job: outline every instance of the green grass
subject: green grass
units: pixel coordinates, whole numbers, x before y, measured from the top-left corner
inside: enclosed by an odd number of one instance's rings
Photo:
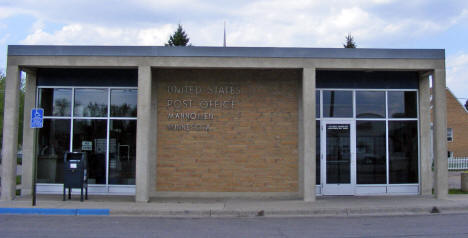
[[[448,193],[451,194],[468,194],[468,192],[464,192],[460,190],[462,189],[449,189]]]

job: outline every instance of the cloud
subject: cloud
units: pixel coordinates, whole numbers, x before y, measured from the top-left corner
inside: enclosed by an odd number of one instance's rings
[[[447,80],[447,85],[456,96],[458,98],[463,98],[462,102],[468,99],[468,53],[464,52],[461,52],[456,55],[447,58],[446,74]]]
[[[26,37],[21,43],[24,44],[41,44],[64,45],[70,44],[79,45],[163,45],[164,42],[173,30],[174,26],[168,24],[157,27],[140,29],[136,28],[106,27],[88,24],[69,24],[54,32],[50,33],[43,30],[43,25],[40,21],[33,25],[33,32]]]
[[[461,6],[447,3],[451,11],[434,11],[442,4],[437,1],[367,0],[343,1],[336,0],[322,1],[298,0],[286,1],[282,0],[232,1],[225,0],[219,1],[184,0],[164,1],[145,0],[125,1],[110,0],[104,1],[92,1],[88,0],[74,1],[51,0],[46,2],[27,0],[17,0],[2,8],[12,12],[30,13],[43,22],[59,22],[67,28],[52,32],[34,31],[24,42],[56,42],[53,38],[57,33],[61,43],[76,43],[72,38],[61,35],[65,30],[75,32],[81,29],[82,34],[92,36],[90,44],[96,42],[103,44],[143,44],[162,43],[162,35],[167,33],[165,25],[183,23],[194,45],[221,45],[223,20],[228,22],[228,44],[234,46],[281,46],[340,47],[345,35],[351,31],[360,47],[381,47],[379,43],[390,45],[412,38],[416,38],[442,31],[452,24],[460,23],[467,15],[468,3]],[[150,37],[148,31],[156,32]],[[147,41],[151,37],[156,39]],[[87,44],[85,40],[82,44]]]

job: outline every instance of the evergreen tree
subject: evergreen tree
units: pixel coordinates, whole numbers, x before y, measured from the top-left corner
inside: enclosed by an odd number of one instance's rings
[[[170,37],[168,41],[165,45],[166,46],[191,46],[191,44],[189,44],[189,38],[185,32],[180,24],[179,24],[177,29]]]
[[[348,35],[345,37],[346,41],[344,45],[343,43],[344,48],[356,48],[356,44],[353,37],[349,32]]]

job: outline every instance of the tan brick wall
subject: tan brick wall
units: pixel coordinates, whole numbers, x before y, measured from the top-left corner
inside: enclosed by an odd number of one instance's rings
[[[453,128],[453,142],[448,142],[448,150],[454,152],[454,157],[468,157],[468,114],[450,91],[451,90],[446,90],[447,110],[447,128]]]
[[[158,117],[157,173],[156,186],[157,191],[216,192],[298,192],[298,92],[301,75],[300,70],[201,69],[153,69],[153,81],[157,83]],[[170,113],[210,113],[212,114],[190,114],[195,120],[176,119],[176,114],[172,114],[174,118],[169,118]],[[169,130],[168,125],[201,125],[190,127],[188,131]],[[209,88],[214,91],[216,87],[224,87],[221,92],[214,94]],[[183,93],[174,93],[188,85]],[[207,104],[210,99],[212,108],[206,109]],[[210,129],[205,130],[208,124]]]

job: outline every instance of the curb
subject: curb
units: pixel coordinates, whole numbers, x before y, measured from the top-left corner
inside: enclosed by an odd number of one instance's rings
[[[254,218],[267,217],[271,218],[284,217],[345,217],[368,216],[397,216],[443,214],[468,213],[468,207],[434,207],[415,207],[393,208],[389,207],[381,208],[365,208],[321,209],[309,209],[301,210],[293,209],[277,210],[275,209],[271,210],[267,209],[263,210],[224,209],[220,210],[216,209],[198,210],[128,210],[112,209],[110,215],[113,216],[137,216],[154,217],[201,218]]]
[[[46,208],[0,208],[0,214],[19,215],[71,215],[76,216],[87,215],[91,215],[110,216],[110,209],[68,209]]]

